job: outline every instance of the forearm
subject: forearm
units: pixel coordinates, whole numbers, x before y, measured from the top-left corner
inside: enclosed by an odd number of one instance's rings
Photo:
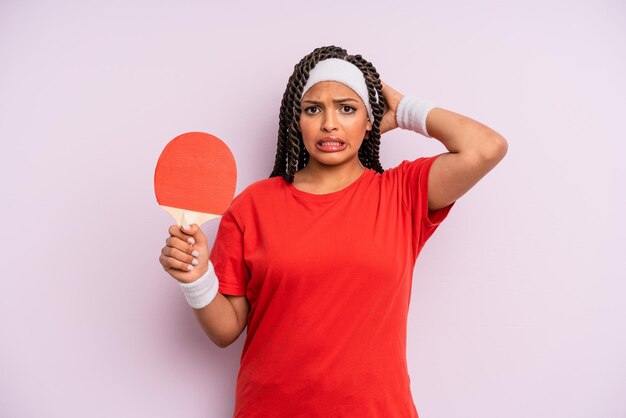
[[[190,283],[179,283],[182,290],[197,319],[206,335],[217,345],[223,348],[229,345],[238,338],[245,326],[245,322],[238,318],[237,310],[231,300],[219,292],[219,281],[210,259],[206,269],[197,271],[201,276]]]
[[[200,309],[193,308],[194,313],[205,334],[217,345],[223,348],[229,345],[238,338],[242,330],[235,310],[228,298],[218,292],[215,296],[211,303]]]
[[[507,143],[505,139],[497,132],[485,125],[468,117],[439,107],[434,107],[428,114],[426,121],[426,126],[428,133],[434,138],[440,141],[446,148],[449,152],[456,153],[473,154],[488,159],[496,158],[506,152]]]

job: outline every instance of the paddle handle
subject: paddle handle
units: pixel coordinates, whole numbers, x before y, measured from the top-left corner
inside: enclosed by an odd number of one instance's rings
[[[205,222],[212,219],[220,217],[221,215],[191,211],[190,211],[184,209],[176,208],[162,205],[158,205],[163,209],[171,215],[175,220],[179,227],[184,221],[187,225],[196,224],[199,226]]]

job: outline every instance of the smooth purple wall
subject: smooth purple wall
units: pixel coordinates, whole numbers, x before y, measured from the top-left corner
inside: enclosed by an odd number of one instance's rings
[[[229,417],[233,409],[235,383],[244,336],[225,350],[216,347],[202,332],[173,279],[163,271],[157,259],[173,220],[155,204],[152,182],[155,162],[166,143],[180,133],[197,130],[212,133],[229,142],[239,166],[238,190],[268,175],[273,165],[280,100],[294,65],[316,46],[336,44],[373,62],[384,81],[402,93],[423,97],[494,128],[509,140],[506,158],[462,199],[425,247],[416,265],[409,322],[408,360],[415,403],[422,418],[479,417],[483,418],[626,417],[623,394],[626,383],[625,225],[624,110],[626,106],[626,7],[619,1],[573,2],[414,2],[184,2],[144,1],[106,2],[6,1],[0,2],[0,162],[3,276],[0,285],[0,416],[9,417]],[[385,133],[381,151],[383,166],[446,151],[440,142],[405,130]],[[213,240],[217,226],[216,220],[202,227]]]

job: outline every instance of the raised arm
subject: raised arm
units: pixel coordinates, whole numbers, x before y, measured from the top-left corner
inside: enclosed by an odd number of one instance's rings
[[[500,162],[506,154],[508,149],[508,143],[502,135],[485,125],[470,118],[442,108],[435,107],[428,114],[426,125],[428,133],[443,144],[449,152],[438,157],[433,163],[430,170],[428,184],[428,192],[429,210],[435,210],[445,207],[463,195]]]
[[[433,163],[430,169],[428,187],[429,210],[436,210],[447,206],[463,195],[500,162],[506,154],[508,149],[508,143],[502,135],[485,125],[468,117],[459,114],[436,106],[428,114],[426,121],[426,129],[430,135],[441,142],[449,152],[438,157]],[[382,91],[389,107],[383,116],[380,127],[381,134],[397,127],[396,114],[397,107],[404,95],[383,82]]]

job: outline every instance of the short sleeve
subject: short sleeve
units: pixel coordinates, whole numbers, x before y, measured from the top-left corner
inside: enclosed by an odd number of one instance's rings
[[[412,213],[413,237],[413,242],[417,244],[415,255],[416,256],[426,242],[442,222],[448,215],[456,201],[443,208],[433,211],[428,211],[428,181],[430,170],[434,161],[443,153],[429,157],[422,157],[412,161],[403,161],[400,166],[402,176],[404,203]]]
[[[210,253],[209,258],[214,267],[219,283],[218,291],[223,294],[242,296],[246,294],[246,290],[250,275],[249,270],[244,260],[243,241],[243,231],[229,208],[224,214],[221,219],[213,246]]]

